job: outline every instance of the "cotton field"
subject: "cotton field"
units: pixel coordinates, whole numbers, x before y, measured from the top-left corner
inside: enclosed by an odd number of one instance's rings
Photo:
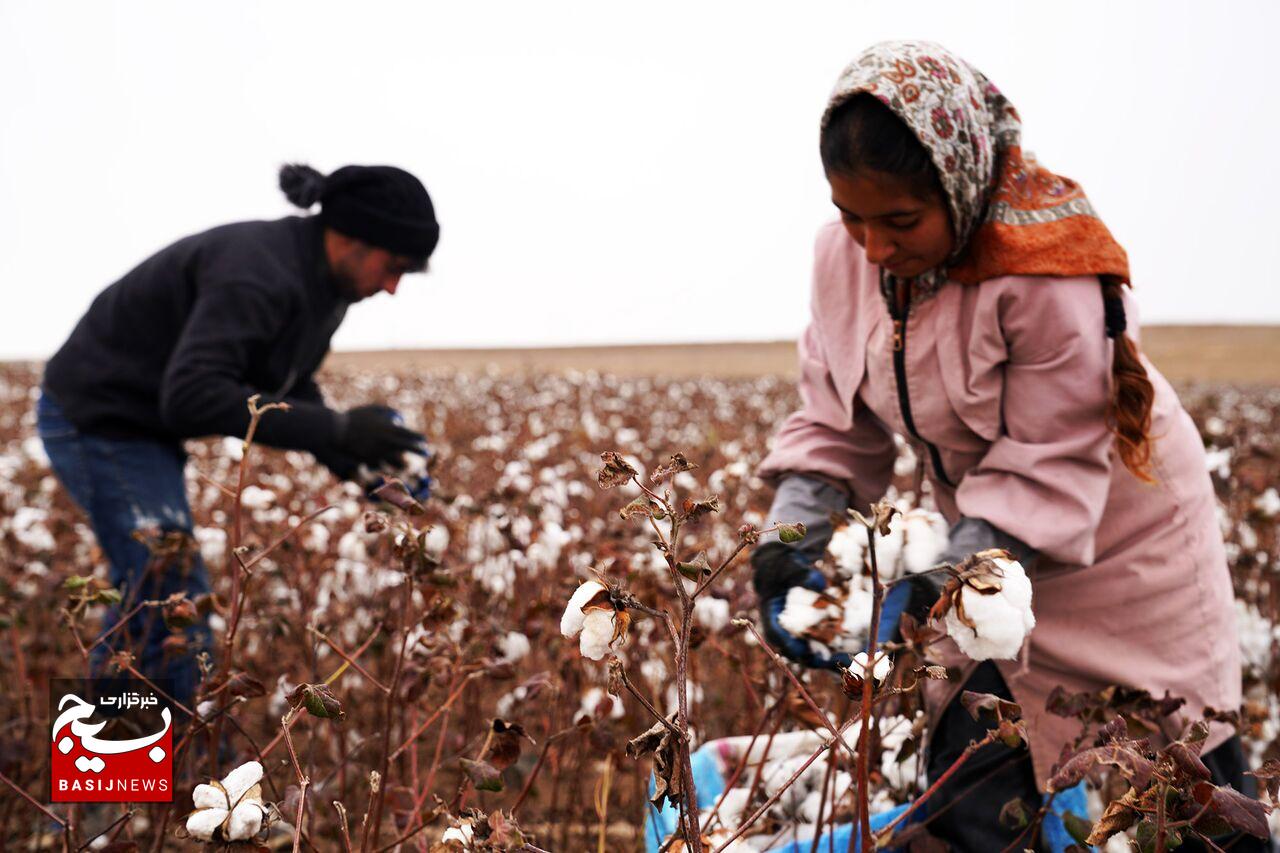
[[[301,848],[319,850],[643,850],[666,841],[675,790],[663,811],[653,804],[653,770],[713,743],[724,793],[697,811],[705,850],[772,850],[855,820],[859,772],[866,774],[871,812],[891,810],[923,792],[923,716],[910,689],[879,707],[873,732],[847,729],[850,744],[865,737],[866,766],[835,746],[803,765],[830,737],[823,714],[839,724],[890,674],[878,661],[866,662],[873,689],[827,671],[800,673],[798,687],[757,639],[748,555],[754,533],[786,520],[766,518],[770,493],[752,474],[774,429],[798,402],[789,379],[628,379],[573,371],[529,376],[328,372],[320,383],[336,408],[384,401],[430,439],[434,492],[423,508],[372,502],[359,485],[338,482],[306,453],[251,448],[234,438],[189,442],[188,491],[196,526],[190,547],[208,564],[217,598],[206,602],[220,656],[227,630],[237,620],[231,673],[211,659],[211,683],[175,738],[175,803],[68,809],[48,806],[48,678],[85,675],[79,643],[98,637],[102,606],[91,602],[72,613],[66,579],[108,576],[91,530],[52,475],[33,429],[39,369],[14,365],[0,370],[0,631],[3,635],[0,734],[0,836],[19,849],[62,849],[68,836],[95,849]],[[1236,589],[1247,701],[1238,718],[1252,768],[1280,757],[1280,668],[1276,664],[1280,503],[1280,391],[1213,386],[1181,389],[1205,441]],[[833,593],[788,603],[788,623],[824,650],[857,651],[866,643],[873,590],[866,574],[866,530],[853,523],[834,537],[824,565]],[[900,575],[927,569],[946,531],[915,486],[916,457],[903,445],[891,496],[902,513],[875,545],[877,562]],[[636,484],[661,483],[683,507],[678,571],[663,556],[666,515]],[[1029,594],[1010,568],[1002,595],[969,606],[1006,608],[1034,629]],[[240,558],[255,563],[243,586],[232,586],[236,479],[243,460],[248,476],[240,496]],[[617,451],[618,486],[605,490],[601,453]],[[997,656],[1021,644],[1021,632],[984,651]],[[661,470],[679,452],[690,465]],[[21,788],[52,814],[15,794]],[[687,735],[685,748],[663,740]]]

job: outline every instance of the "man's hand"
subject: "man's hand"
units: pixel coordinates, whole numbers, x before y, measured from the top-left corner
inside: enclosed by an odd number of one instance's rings
[[[421,452],[425,445],[425,436],[396,423],[397,413],[391,408],[380,405],[366,405],[349,410],[340,417],[337,439],[338,450],[374,470],[387,466],[395,470],[404,467],[404,452]]]
[[[765,637],[771,645],[787,658],[806,667],[831,669],[849,664],[851,657],[843,653],[830,657],[819,655],[812,650],[807,639],[793,635],[780,626],[779,618],[785,606],[790,589],[797,586],[820,592],[828,586],[825,577],[818,571],[804,554],[789,546],[777,541],[762,544],[752,553],[753,581],[758,596]]]

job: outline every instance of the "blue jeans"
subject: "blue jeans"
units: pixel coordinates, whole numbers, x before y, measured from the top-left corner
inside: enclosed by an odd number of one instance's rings
[[[145,543],[134,538],[135,530],[179,531],[191,536],[193,524],[184,484],[185,453],[178,446],[147,439],[112,439],[81,433],[63,415],[57,404],[43,388],[37,407],[37,429],[56,476],[89,518],[97,540],[110,563],[110,582],[124,596],[120,606],[107,609],[102,630],[112,627],[140,601],[163,599],[176,592],[186,592],[190,599],[210,591],[207,573],[198,549],[193,542],[183,559],[156,560]],[[195,654],[212,648],[208,619],[203,617],[186,630],[187,652],[167,654],[162,643],[174,633],[166,626],[159,608],[143,609],[93,652],[93,668],[98,675],[111,651],[127,649],[137,657],[137,668],[146,677],[171,679],[175,698],[188,705],[200,680]]]

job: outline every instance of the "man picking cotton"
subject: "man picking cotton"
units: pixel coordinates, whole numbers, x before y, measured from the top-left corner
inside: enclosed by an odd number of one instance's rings
[[[280,169],[279,184],[291,202],[305,210],[320,203],[318,215],[233,223],[182,239],[154,254],[100,293],[46,368],[38,412],[38,430],[57,476],[90,518],[97,540],[110,562],[110,582],[125,594],[120,611],[106,615],[108,627],[139,602],[185,591],[191,598],[210,589],[198,551],[187,560],[148,571],[149,550],[131,534],[145,528],[191,533],[192,519],[184,488],[184,439],[209,435],[244,436],[249,422],[248,397],[289,403],[289,411],[273,411],[260,420],[254,442],[276,447],[309,451],[341,478],[352,477],[362,465],[374,470],[402,466],[404,453],[422,450],[423,436],[397,424],[393,410],[372,404],[341,412],[328,408],[313,377],[350,305],[383,291],[394,294],[404,273],[424,271],[440,235],[433,205],[424,185],[409,172],[390,166],[346,166],[326,176],[307,166],[289,165]],[[113,647],[132,649],[144,675],[173,678],[179,700],[190,698],[198,679],[193,652],[208,644],[208,625],[198,624],[188,631],[192,653],[166,659],[162,646],[169,630],[146,608],[111,638]]]

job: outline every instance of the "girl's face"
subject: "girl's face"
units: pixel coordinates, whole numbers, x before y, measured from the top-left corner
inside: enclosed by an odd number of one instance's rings
[[[912,278],[942,264],[951,253],[954,242],[947,203],[940,193],[932,193],[930,198],[922,199],[900,178],[873,170],[863,170],[853,175],[827,174],[832,193],[832,201],[841,214],[844,227],[865,252],[868,260],[899,278]]]

